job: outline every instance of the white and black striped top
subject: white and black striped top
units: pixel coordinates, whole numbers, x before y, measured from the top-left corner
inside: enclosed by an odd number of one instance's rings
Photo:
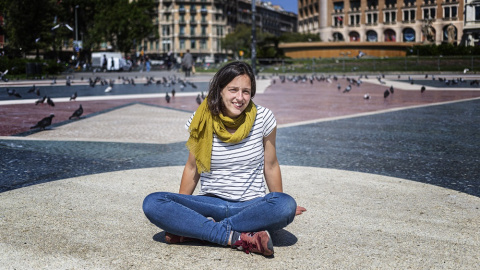
[[[274,115],[269,109],[256,105],[257,109],[257,113],[255,121],[250,133],[245,139],[238,143],[234,144],[222,142],[214,133],[213,141],[211,163],[211,171],[208,173],[202,173],[200,179],[201,184],[200,195],[211,194],[228,200],[237,201],[244,201],[253,199],[265,195],[266,189],[263,178],[264,166],[264,151],[263,138],[267,136],[273,131],[276,126],[276,121]],[[194,113],[185,125],[188,130],[194,115]]]

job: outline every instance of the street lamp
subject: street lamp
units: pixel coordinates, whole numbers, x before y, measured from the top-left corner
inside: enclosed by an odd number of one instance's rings
[[[75,39],[77,43],[78,41],[78,31],[77,16],[77,9],[79,6],[80,5],[76,5],[75,8]]]
[[[255,22],[256,16],[256,5],[255,0],[252,0],[252,8],[251,6],[252,12],[252,35],[251,54],[251,65],[254,75],[256,75],[256,20]]]

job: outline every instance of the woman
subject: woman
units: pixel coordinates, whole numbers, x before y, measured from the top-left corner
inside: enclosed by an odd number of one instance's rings
[[[242,62],[232,62],[220,69],[211,80],[208,96],[202,103],[186,124],[191,136],[186,144],[190,152],[182,176],[179,194],[163,192],[153,193],[146,197],[143,206],[146,216],[152,223],[166,231],[166,243],[186,242],[196,239],[244,250],[246,253],[253,252],[269,256],[273,254],[273,246],[269,231],[281,229],[293,221],[294,216],[306,211],[304,207],[297,207],[294,199],[283,192],[281,173],[275,150],[276,122],[271,111],[252,102],[256,89],[255,79],[251,66]],[[192,195],[200,179],[201,187],[198,197]],[[265,182],[270,192],[265,196]]]

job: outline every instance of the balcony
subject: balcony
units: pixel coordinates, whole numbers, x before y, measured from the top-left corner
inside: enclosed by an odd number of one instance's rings
[[[181,24],[186,24],[186,20],[184,19],[180,19],[178,23]]]
[[[201,24],[204,25],[208,24],[208,21],[206,20],[201,20]]]
[[[178,13],[185,13],[186,11],[187,10],[183,7],[180,7],[178,11],[180,12]]]
[[[197,25],[197,21],[193,19],[189,21],[190,25]]]
[[[200,11],[203,15],[204,14],[208,13],[208,10],[205,8],[201,8]]]
[[[191,14],[196,14],[197,13],[197,9],[195,8],[191,8],[190,11]]]

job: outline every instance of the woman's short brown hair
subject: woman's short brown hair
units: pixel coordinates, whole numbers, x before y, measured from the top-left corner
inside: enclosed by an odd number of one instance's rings
[[[232,80],[238,76],[242,75],[246,75],[250,78],[251,82],[251,97],[253,98],[255,94],[256,90],[256,86],[255,77],[252,69],[250,65],[244,62],[239,61],[235,61],[227,64],[220,69],[213,77],[210,82],[209,90],[208,95],[208,106],[210,110],[213,115],[219,115],[223,108],[223,104],[221,96],[221,92]]]

